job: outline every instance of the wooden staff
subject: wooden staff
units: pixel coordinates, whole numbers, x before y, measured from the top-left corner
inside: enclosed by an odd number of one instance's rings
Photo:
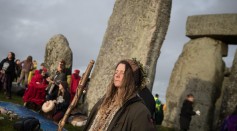
[[[66,122],[66,121],[71,113],[72,110],[76,105],[82,93],[83,89],[84,88],[89,76],[94,64],[94,60],[91,60],[85,72],[82,76],[81,80],[79,82],[76,92],[76,94],[73,99],[66,112],[64,116],[60,121],[58,124],[58,131],[62,131],[64,126]]]

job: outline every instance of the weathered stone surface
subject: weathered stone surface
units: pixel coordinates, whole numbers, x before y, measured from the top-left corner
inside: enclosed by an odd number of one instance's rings
[[[221,40],[228,44],[237,44],[237,14],[214,14],[210,15],[203,15],[189,16],[187,20],[186,27],[186,35],[191,38],[207,37],[211,37],[215,39]]]
[[[72,64],[72,52],[70,48],[69,44],[66,38],[66,37],[61,34],[60,34],[53,36],[49,41],[46,46],[44,62],[50,73],[53,74],[56,72],[59,61],[64,60],[66,61],[66,66],[69,70],[69,72],[71,72]]]
[[[89,105],[89,110],[92,108],[97,100],[103,96],[109,83],[111,80],[114,68],[116,63],[123,59],[133,58],[137,58],[137,60],[140,60],[143,65],[150,67],[148,72],[150,83],[149,88],[152,89],[153,82],[155,73],[156,63],[160,53],[160,49],[164,40],[167,30],[169,22],[171,7],[171,0],[116,0],[113,12],[111,16],[109,21],[107,30],[105,34],[98,58],[97,58],[94,70],[92,74],[88,92],[87,97],[87,102]]]
[[[235,108],[237,104],[237,72],[237,51],[236,51],[233,63],[231,70],[230,76],[228,78],[228,82],[227,82],[223,84],[223,88],[225,89],[222,96],[223,96],[222,101],[220,112],[220,116],[219,120],[221,121],[227,116],[231,114]]]
[[[222,88],[220,94],[220,96],[217,100],[215,104],[215,110],[213,120],[214,120],[213,123],[213,130],[219,130],[221,126],[222,120],[220,117],[222,113],[223,112],[221,108],[223,99],[225,92],[227,86],[225,85],[229,85],[229,77],[224,77],[224,82],[223,80]]]
[[[188,93],[192,93],[196,99],[194,109],[197,110],[197,109],[201,111],[201,116],[193,116],[193,118],[190,127],[190,131],[207,131],[211,130],[212,125],[212,121],[214,109],[214,104],[217,98],[218,93],[221,88],[221,84],[223,80],[224,74],[224,64],[222,60],[222,42],[214,39],[204,37],[189,41],[184,47],[183,51],[175,65],[173,70],[168,89],[166,95],[167,109],[164,120],[162,124],[168,127],[179,128],[179,117],[180,111],[183,101]]]

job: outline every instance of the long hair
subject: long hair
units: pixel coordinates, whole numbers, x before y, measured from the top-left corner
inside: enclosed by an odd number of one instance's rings
[[[28,56],[26,60],[28,63],[31,63],[33,58],[31,57],[33,56]]]
[[[117,68],[119,64],[125,64],[125,69],[124,76],[123,78],[121,87],[119,87],[122,91],[116,100],[120,106],[121,106],[135,94],[138,88],[137,89],[135,85],[134,74],[132,68],[128,62],[124,60],[123,60],[119,62],[116,67]],[[105,97],[101,105],[102,110],[106,110],[106,109],[111,103],[113,99],[114,101],[117,91],[118,93],[118,89],[114,84],[114,77],[113,77],[110,84],[109,85],[106,92]]]
[[[15,53],[13,52],[8,52],[11,53],[12,57],[11,60],[14,61],[15,59]],[[7,58],[8,58],[8,57],[7,56]]]
[[[58,90],[58,97],[60,95],[64,96],[65,92],[68,92],[68,85],[67,81],[61,81],[60,83],[63,87],[64,91]]]

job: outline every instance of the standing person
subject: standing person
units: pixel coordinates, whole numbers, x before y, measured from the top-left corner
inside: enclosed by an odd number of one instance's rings
[[[49,83],[50,84],[47,90],[49,92],[47,92],[48,94],[46,96],[46,100],[51,100],[56,99],[58,91],[59,83],[62,81],[66,81],[67,79],[65,72],[65,63],[64,61],[60,61],[58,67],[57,66],[57,71],[55,75],[51,78],[49,77],[46,79]]]
[[[21,74],[19,79],[17,83],[18,87],[19,86],[23,79],[24,78],[25,78],[24,82],[26,88],[27,87],[28,81],[29,72],[33,69],[33,67],[32,56],[28,56],[26,60],[22,61],[20,64],[22,65],[23,63]]]
[[[155,130],[151,117],[151,115],[149,111],[142,101],[142,99],[136,95],[138,91],[142,84],[143,76],[141,72],[141,69],[137,63],[133,60],[123,60],[118,63],[114,73],[113,78],[108,86],[107,91],[104,97],[100,100],[97,103],[93,108],[87,121],[87,123],[84,129],[86,131],[126,131],[148,131]]]
[[[193,111],[194,96],[192,94],[188,94],[186,98],[186,100],[184,100],[183,105],[181,109],[180,120],[180,127],[181,131],[185,131],[189,130],[190,123],[191,121],[191,117],[194,115],[200,115],[200,111],[199,110],[195,111]]]
[[[235,109],[232,114],[225,119],[222,125],[221,130],[222,131],[237,131],[237,107],[236,105]]]
[[[161,101],[159,99],[159,95],[157,94],[156,93],[154,99],[156,103],[156,108],[159,112],[161,105]]]
[[[9,52],[7,58],[2,60],[0,64],[0,89],[4,88],[6,96],[7,99],[11,99],[11,93],[12,83],[15,77],[15,65],[16,65],[14,61],[15,59],[15,54],[13,52]]]
[[[35,60],[33,60],[33,67],[30,71],[28,77],[28,84],[29,84],[34,74],[34,72],[37,68],[37,61]]]
[[[157,125],[161,125],[164,117],[163,108],[163,106],[160,100],[159,99],[159,95],[157,94],[156,93],[154,99],[156,104],[155,105],[156,110],[155,113],[155,121]]]
[[[80,70],[76,70],[78,69],[74,70],[74,73],[72,74],[71,81],[70,91],[71,97],[71,101],[72,101],[75,95],[79,82],[81,78],[79,74],[80,74]]]
[[[20,76],[22,68],[21,64],[20,63],[20,59],[18,59],[15,61],[16,65],[16,82]]]

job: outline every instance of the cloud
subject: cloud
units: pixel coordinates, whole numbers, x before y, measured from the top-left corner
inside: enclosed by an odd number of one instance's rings
[[[0,58],[2,59],[6,57],[8,52],[12,51],[16,53],[16,57],[22,60],[26,58],[28,55],[32,55],[34,59],[38,60],[38,63],[43,62],[45,49],[45,46],[49,39],[56,34],[64,34],[68,40],[73,53],[73,68],[80,68],[82,73],[91,59],[96,59],[106,30],[108,21],[113,9],[114,1],[96,1],[88,0],[84,1],[72,0],[70,1],[64,0],[0,0],[0,14],[1,18],[0,27]],[[210,0],[212,1],[200,0],[196,1],[192,0],[181,0],[183,1],[173,0],[171,18],[168,32],[161,51],[161,55],[158,61],[153,93],[159,93],[163,102],[165,99],[165,94],[169,81],[170,76],[175,63],[182,51],[183,45],[190,40],[185,35],[185,26],[187,17],[191,15],[203,14],[226,13],[237,13],[237,0],[231,0],[226,1],[220,0]],[[236,47],[234,46],[230,46],[229,51],[229,57],[224,59],[229,67],[231,65]]]

